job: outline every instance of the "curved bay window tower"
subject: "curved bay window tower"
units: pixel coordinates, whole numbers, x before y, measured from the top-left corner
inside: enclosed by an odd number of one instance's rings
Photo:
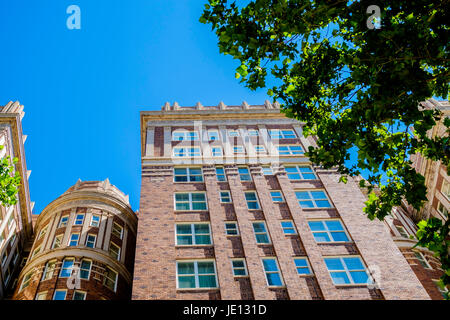
[[[28,260],[20,275],[13,299],[18,300],[107,300],[130,299],[135,251],[137,222],[137,216],[130,207],[127,196],[107,181],[79,182],[47,206],[37,219],[35,229],[36,237]]]

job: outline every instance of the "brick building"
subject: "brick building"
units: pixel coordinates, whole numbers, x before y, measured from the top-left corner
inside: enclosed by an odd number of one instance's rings
[[[17,204],[7,207],[0,206],[0,300],[10,296],[15,285],[17,276],[23,261],[23,257],[27,255],[33,234],[32,221],[32,209],[34,204],[30,200],[28,180],[30,173],[27,169],[25,156],[24,145],[26,138],[22,131],[22,120],[25,114],[23,110],[25,108],[18,102],[10,102],[4,106],[0,106],[0,144],[2,147],[0,151],[0,156],[2,159],[9,156],[10,159],[17,158],[18,160],[15,166],[15,170],[20,174],[21,182],[17,196]]]
[[[339,183],[339,174],[332,170],[326,170],[313,166],[303,151],[316,142],[311,137],[305,138],[302,133],[302,124],[281,114],[278,105],[266,101],[264,105],[227,106],[221,102],[218,106],[206,107],[199,103],[194,107],[183,107],[166,103],[162,110],[141,112],[142,185],[132,298],[136,300],[159,299],[364,299],[430,299],[428,294],[389,233],[383,222],[369,220],[363,212],[365,196],[354,181]]]
[[[106,180],[101,182],[97,181],[78,182],[46,207],[36,220],[35,231],[36,236],[27,262],[20,274],[13,298],[15,300],[129,300],[131,296],[131,286],[134,263],[137,221],[137,217],[130,207],[127,196]]]

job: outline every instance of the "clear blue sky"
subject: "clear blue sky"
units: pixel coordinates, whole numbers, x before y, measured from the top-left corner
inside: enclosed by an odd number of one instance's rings
[[[219,53],[216,36],[209,27],[198,22],[205,0],[114,0],[16,0],[0,2],[0,106],[18,99],[25,107],[26,115],[23,122],[24,134],[28,135],[25,147],[28,170],[33,170],[30,179],[30,192],[32,200],[36,202],[34,213],[38,214],[45,206],[64,192],[78,180],[103,180],[107,178],[129,196],[134,211],[139,208],[140,182],[140,159],[139,110],[158,110],[167,101],[188,106],[200,101],[205,105],[216,105],[222,100],[227,104],[239,104],[244,100],[251,104],[262,104],[267,97],[265,91],[251,92],[234,79],[234,71],[239,62]],[[81,30],[70,30],[66,27],[67,7],[74,4],[81,8]]]

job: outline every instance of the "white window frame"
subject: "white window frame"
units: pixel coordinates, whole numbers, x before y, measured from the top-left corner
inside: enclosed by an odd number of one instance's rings
[[[48,224],[43,228],[42,228],[36,240],[38,240],[42,238],[46,233],[48,229]]]
[[[301,276],[309,276],[313,275],[311,267],[309,262],[307,258],[308,257],[294,257],[294,264],[296,268],[297,274]],[[299,260],[306,261],[306,267],[302,266],[297,266],[296,261]],[[298,273],[299,269],[308,269],[309,273],[305,274],[306,273]]]
[[[446,208],[442,202],[438,201],[437,210],[444,218],[448,218],[449,214],[449,210]]]
[[[280,269],[277,258],[275,257],[265,257],[261,259],[261,260],[263,271],[265,275],[266,283],[268,287],[284,287],[284,282]],[[280,285],[271,285],[270,286],[267,275],[270,273],[278,273],[281,283]],[[267,271],[265,268],[264,264],[264,260],[274,260],[277,268],[277,271]]]
[[[270,193],[270,197],[271,195],[272,202],[277,203],[283,203],[285,202],[283,194],[281,190],[271,190]],[[279,193],[279,196],[274,196],[273,193]],[[281,201],[275,201],[275,197],[276,199],[281,198]]]
[[[293,220],[281,220],[280,223],[283,233],[283,234],[288,235],[294,235],[298,234],[294,223]],[[284,228],[283,223],[289,223],[293,226],[289,227],[285,227]],[[286,229],[295,231],[292,233],[290,233],[286,232]]]
[[[220,196],[220,203],[232,203],[232,199],[230,191],[224,190],[222,190],[219,192]],[[222,201],[225,199],[229,199],[229,201]],[[223,196],[223,194],[228,194],[225,196]]]
[[[212,148],[211,146],[211,153],[212,157],[222,157],[223,155],[223,151],[222,147],[217,146],[213,146]]]
[[[272,140],[277,139],[294,139],[298,138],[297,135],[293,129],[269,129],[268,131],[269,135]],[[288,131],[291,133],[286,133],[282,131]],[[293,135],[295,137],[288,137],[286,136],[291,136]],[[274,134],[274,132],[278,132],[278,134]],[[273,137],[276,136],[278,137]]]
[[[97,235],[96,234],[88,233],[86,237],[85,246],[89,248],[95,248],[97,237]],[[92,241],[89,241],[89,237],[92,237],[90,236],[94,237],[94,240]],[[88,246],[88,243],[92,243],[93,242],[93,243],[92,247]]]
[[[227,180],[226,171],[225,173],[225,169],[226,168],[218,166],[220,167],[216,167],[215,170],[216,176],[216,180],[219,182],[226,182]],[[222,173],[218,173],[217,169],[222,169],[223,171],[223,175]],[[223,176],[224,178],[224,180],[219,180],[219,176]]]
[[[200,167],[174,167],[173,170],[173,174],[174,178],[173,179],[174,183],[198,183],[196,182],[202,183],[204,182],[203,169]],[[186,170],[186,174],[176,174],[175,171],[177,169],[181,169]],[[187,181],[176,181],[176,177],[186,177]],[[200,170],[200,174],[193,174],[192,175],[191,170]],[[201,180],[192,180],[191,176],[192,177],[201,177]]]
[[[92,267],[93,263],[92,260],[88,259],[82,259],[80,263],[80,269],[79,273],[80,279],[85,280],[89,280],[90,278]],[[90,263],[89,268],[89,270],[83,269],[82,267],[83,261],[88,261]],[[87,271],[88,273],[88,274],[87,278],[82,278],[81,276],[81,272],[83,271]]]
[[[24,275],[19,291],[20,292],[24,290],[24,289],[30,285],[30,283],[32,280],[34,273],[31,271]]]
[[[108,253],[109,251],[109,255],[118,261],[120,261],[121,249],[121,247],[112,241],[110,241],[109,248]],[[113,250],[111,249],[113,248],[117,249],[117,253]]]
[[[113,269],[107,266],[105,272],[103,276],[104,276],[103,281],[103,285],[114,292],[116,292],[117,288],[118,276],[118,272]],[[114,280],[106,276],[107,275],[106,270],[108,270],[109,269],[113,273],[115,274],[115,278]],[[106,279],[107,279],[114,282],[114,287],[113,289],[106,285]]]
[[[59,278],[68,278],[72,275],[75,264],[75,258],[64,258],[64,260],[62,262],[59,273]],[[64,268],[64,262],[66,261],[72,261],[72,264],[70,268]],[[63,276],[62,274],[64,270],[70,270],[70,275],[68,276]]]
[[[263,175],[274,175],[273,171],[271,167],[272,166],[262,166],[262,169]],[[271,172],[268,172],[269,171]]]
[[[277,154],[281,156],[299,156],[304,155],[305,152],[303,147],[300,145],[289,145],[285,144],[287,145],[277,145],[276,148]],[[296,150],[292,150],[292,147],[300,147],[300,151]],[[282,147],[286,147],[288,149],[286,150],[280,151],[281,146]]]
[[[91,219],[90,226],[95,227],[99,227],[100,225],[101,220],[101,216],[96,214],[92,215]],[[98,222],[94,221],[95,216],[96,217],[98,218]]]
[[[272,243],[271,240],[265,221],[252,221],[252,226],[255,239],[257,245],[267,245]],[[264,227],[265,232],[257,232],[255,229],[255,224],[258,223],[262,223]],[[268,242],[258,242],[257,234],[258,235],[262,234],[260,235],[265,234],[268,240],[266,241]]]
[[[220,141],[220,135],[218,130],[213,129],[209,129],[208,132],[208,141]],[[217,138],[218,139],[212,139],[213,135],[214,137],[216,134]],[[213,134],[210,133],[215,133]]]
[[[309,228],[314,239],[315,239],[314,234],[315,233],[326,233],[330,241],[320,241],[314,240],[318,243],[348,243],[352,242],[352,241],[344,225],[342,220],[340,219],[308,219],[307,222]],[[339,222],[342,227],[343,230],[329,230],[328,225],[327,227],[326,221],[335,221]],[[334,241],[331,232],[343,232],[346,236],[348,240],[346,241]],[[322,222],[322,223],[325,228],[325,230],[317,231],[313,231],[309,225],[309,222]]]
[[[202,155],[201,148],[199,147],[195,147],[185,146],[183,147],[174,147],[173,150],[173,157],[178,158],[186,158],[201,157]]]
[[[252,177],[250,171],[250,169],[246,166],[240,166],[237,168],[238,172],[239,178],[241,182],[245,182],[252,181]],[[239,171],[240,169],[244,169],[247,170],[247,173],[243,174],[240,173]],[[249,178],[248,180],[244,180],[243,181],[242,176],[243,175],[247,176],[247,174]]]
[[[245,191],[244,194],[248,210],[261,210],[261,206],[260,205],[258,196],[256,191]],[[254,194],[255,198],[255,200],[248,200],[247,198],[247,194]],[[257,208],[250,208],[249,203],[255,203],[257,204]]]
[[[53,241],[52,245],[52,249],[60,248],[62,244],[64,234],[58,234],[60,235],[56,235]],[[56,240],[59,239],[59,244],[56,248],[55,244],[56,246]]]
[[[245,150],[244,146],[240,145],[236,145],[238,146],[233,146],[233,150],[232,148],[233,154],[244,154],[246,153]]]
[[[409,239],[409,234],[403,226],[395,225],[394,225],[397,231],[399,232],[401,237],[404,238]]]
[[[38,292],[36,295],[35,300],[46,300],[48,291],[44,291],[42,292]]]
[[[255,144],[254,149],[257,154],[262,154],[267,153],[267,151],[264,145],[256,145]]]
[[[188,247],[191,246],[212,246],[213,244],[212,232],[210,223],[204,222],[181,222],[175,224],[175,242],[176,246]],[[180,234],[180,236],[190,236],[191,238],[192,244],[179,244],[178,242],[178,238],[179,234],[177,232],[177,226],[179,225],[189,225],[191,229],[191,233],[189,234]],[[197,235],[208,235],[210,240],[210,243],[206,244],[197,244],[196,241],[195,236]],[[195,225],[207,225],[208,227],[208,234],[200,233],[202,234],[196,234],[195,231]]]
[[[79,245],[80,235],[80,233],[71,233],[70,236],[67,247],[75,247]],[[76,235],[77,236],[76,243],[75,245],[71,245],[72,241],[76,241],[72,238]]]
[[[450,201],[450,182],[447,182],[444,178],[441,188],[441,192],[444,196],[445,197]]]
[[[248,129],[247,132],[248,136],[254,136],[258,137],[259,135],[259,130],[257,129]]]
[[[195,260],[177,260],[176,263],[176,286],[177,290],[204,290],[215,289],[219,288],[219,286],[217,274],[216,263],[214,259],[199,259]],[[200,287],[199,283],[198,262],[212,262],[214,267],[214,273],[216,285],[215,287]],[[181,275],[182,276],[194,276],[195,282],[195,287],[193,288],[181,288],[179,287],[179,283],[178,264],[180,263],[193,263],[194,265],[194,273],[189,275],[185,274]],[[206,274],[201,274],[204,275],[213,275],[210,273]]]
[[[56,291],[55,289],[52,300],[55,300],[56,294],[58,292],[64,292],[64,299],[60,301],[64,301],[63,300],[65,301],[67,297],[67,290],[65,289],[57,289]]]
[[[207,197],[205,192],[178,192],[174,193],[174,210],[177,211],[208,211],[208,204]],[[188,202],[189,204],[189,209],[183,210],[177,210],[176,201],[176,194],[188,194],[189,196]],[[204,194],[205,204],[206,208],[204,209],[193,209],[193,204],[192,195],[195,194],[201,194],[199,193]],[[204,202],[197,201],[196,202],[200,203]],[[186,203],[184,200],[183,203]]]
[[[362,256],[356,255],[348,255],[343,256],[325,256],[323,257],[325,265],[333,284],[336,286],[367,286],[367,284],[371,283],[371,276],[368,270],[367,271],[367,267],[361,257]],[[343,259],[344,258],[359,258],[360,261],[364,268],[365,269],[350,270],[348,269],[346,264]],[[331,274],[333,272],[345,272],[350,282],[351,283],[343,284],[336,284]],[[334,259],[338,258],[344,268],[343,270],[329,270],[328,267],[325,262],[326,261],[324,260],[329,258]],[[361,271],[365,271],[368,277],[368,283],[355,283],[351,275],[351,272],[363,272]]]
[[[311,181],[318,180],[317,176],[314,170],[311,166],[307,165],[306,165],[286,164],[285,167],[286,174],[289,180],[292,181]],[[291,174],[296,174],[300,176],[300,179],[292,179],[288,176]],[[314,175],[314,179],[306,179],[304,175],[305,174]],[[311,172],[301,172],[300,168],[307,168],[311,169]],[[286,168],[295,168],[296,172],[287,172]]]
[[[73,294],[72,300],[75,300],[75,294],[80,293],[78,294],[83,294],[83,299],[80,300],[86,300],[87,292],[79,290],[75,290]],[[81,299],[76,299],[79,300]]]
[[[325,189],[307,189],[309,190],[303,189],[299,189],[301,190],[295,190],[296,198],[299,205],[303,210],[308,209],[330,209],[334,208],[333,204],[329,198],[329,197]],[[321,191],[325,194],[326,198],[322,199],[315,199],[311,196],[313,195],[310,193],[316,191]],[[327,200],[330,206],[328,207],[318,207],[316,201],[318,200]],[[298,199],[297,194],[297,192],[307,192],[310,198],[311,199]],[[303,207],[300,205],[300,201],[310,201],[313,203],[313,207]]]
[[[239,236],[239,230],[238,225],[236,221],[225,221],[224,225],[225,227],[225,234],[228,236]],[[227,224],[231,225],[232,224],[236,227],[234,228],[227,228]],[[232,231],[235,230],[236,232],[236,234],[231,234],[227,232]]]
[[[112,228],[110,233],[121,239],[123,238],[123,234],[124,228],[116,222],[113,222]],[[119,234],[116,234],[117,233]]]
[[[230,260],[231,264],[232,271],[233,275],[235,278],[248,277],[248,272],[246,262],[244,258],[234,258]],[[237,261],[241,262],[243,263],[243,267],[235,267],[233,263]],[[236,272],[235,272],[237,269],[242,270],[246,273],[242,275],[236,274]]]
[[[39,254],[42,248],[42,245],[39,245],[38,247],[33,250],[31,257],[32,259],[35,255]]]
[[[58,227],[59,228],[63,227],[67,227],[69,219],[69,215],[65,215],[63,216],[62,216],[59,222]],[[66,221],[63,220],[66,219]]]
[[[176,130],[172,132],[172,141],[198,141],[199,139],[199,135],[197,131],[193,130]],[[175,139],[175,135],[179,135],[177,134],[182,134],[182,139]],[[190,135],[190,133],[195,133],[192,135]]]
[[[414,250],[413,249],[414,256],[416,260],[418,260],[420,265],[424,267],[425,269],[429,269],[431,270],[433,269],[428,261],[422,253],[418,251]],[[420,262],[422,262],[427,266],[425,266]],[[420,257],[420,258],[417,256],[418,254]]]
[[[45,267],[41,281],[43,281],[50,280],[53,276],[55,274],[57,261],[55,258],[54,260],[50,260],[46,263]],[[52,266],[52,268],[50,270],[49,267],[50,263]]]
[[[78,226],[82,226],[84,224],[85,214],[83,213],[79,213],[81,214],[76,214],[73,224],[73,225]],[[79,223],[79,216],[82,216],[81,223]]]
[[[227,129],[227,133],[228,137],[239,137],[240,135],[239,130],[235,129]]]

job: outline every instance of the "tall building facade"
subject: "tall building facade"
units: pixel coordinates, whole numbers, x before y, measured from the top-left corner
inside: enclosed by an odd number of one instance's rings
[[[137,217],[129,205],[128,197],[106,180],[104,181],[79,181],[62,195],[47,206],[38,217],[35,226],[35,237],[29,258],[21,271],[13,299],[18,300],[129,300],[131,296],[131,286],[133,273],[137,224]]]
[[[159,299],[300,299],[304,300],[337,299],[429,299],[430,297],[382,222],[369,220],[363,212],[365,196],[354,181],[339,183],[340,174],[314,166],[303,153],[310,146],[315,146],[314,138],[302,136],[302,123],[286,117],[280,112],[278,104],[266,101],[264,105],[227,106],[221,102],[218,106],[205,107],[199,103],[193,108],[167,104],[159,111],[141,112],[142,185],[132,298],[136,300]]]
[[[0,144],[3,148],[0,149],[0,158],[10,157],[19,159],[15,165],[15,171],[20,173],[21,182],[17,196],[17,204],[8,207],[0,206],[0,300],[9,296],[16,283],[16,278],[22,263],[23,257],[29,249],[33,234],[32,219],[32,209],[34,204],[30,200],[28,180],[30,172],[26,165],[24,145],[26,138],[22,131],[22,120],[25,114],[23,110],[25,108],[18,102],[10,102],[2,107],[0,105]]]

